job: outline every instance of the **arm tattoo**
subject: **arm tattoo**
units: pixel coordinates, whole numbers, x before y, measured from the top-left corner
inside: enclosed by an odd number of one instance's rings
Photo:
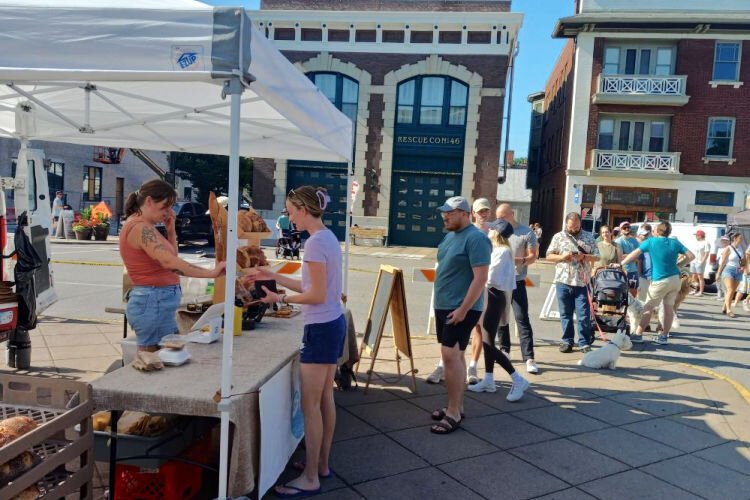
[[[156,235],[153,228],[147,226],[143,228],[141,234],[141,240],[144,245],[148,245],[156,242],[157,240]]]

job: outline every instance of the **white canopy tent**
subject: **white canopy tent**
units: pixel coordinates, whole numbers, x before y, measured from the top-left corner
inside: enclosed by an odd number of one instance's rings
[[[0,37],[0,136],[20,139],[23,152],[29,140],[44,140],[78,144],[230,155],[228,258],[225,299],[225,331],[233,332],[234,281],[236,266],[239,155],[261,157],[351,162],[352,152],[352,124],[269,41],[252,27],[247,11],[240,8],[215,8],[192,0],[132,0],[126,3],[118,0],[0,0],[0,19],[4,19]],[[219,499],[227,497],[228,408],[231,385],[232,335],[223,344],[221,420],[221,453]]]

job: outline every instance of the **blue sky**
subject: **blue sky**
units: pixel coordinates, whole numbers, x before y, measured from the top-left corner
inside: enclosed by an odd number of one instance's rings
[[[565,39],[552,39],[551,34],[558,18],[572,15],[574,11],[574,0],[512,0],[512,11],[524,13],[524,20],[520,35],[520,51],[516,62],[517,68],[514,85],[511,122],[510,149],[514,150],[517,158],[527,156],[530,119],[530,105],[526,99],[529,94],[543,89],[550,72],[565,43]],[[259,9],[259,0],[201,0],[205,3],[216,5],[241,5],[251,9]]]

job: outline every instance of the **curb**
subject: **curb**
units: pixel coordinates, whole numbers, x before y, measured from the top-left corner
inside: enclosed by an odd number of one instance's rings
[[[741,395],[746,402],[750,405],[750,391],[740,383],[730,377],[717,372],[708,368],[688,363],[681,362],[680,364],[701,372],[728,383],[733,386],[736,391]]]
[[[93,266],[114,267],[122,267],[123,265],[122,263],[106,262],[93,262],[87,261],[65,260],[51,260],[50,262],[53,264],[60,264],[83,265]]]
[[[119,245],[119,239],[109,239],[104,241],[86,240],[59,239],[55,238],[51,238],[51,244],[70,245],[80,244],[83,245]]]

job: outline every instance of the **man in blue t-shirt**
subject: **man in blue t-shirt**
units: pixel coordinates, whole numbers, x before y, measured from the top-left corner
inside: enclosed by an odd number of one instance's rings
[[[631,229],[630,222],[626,221],[621,223],[619,227],[620,231],[620,236],[615,240],[615,244],[621,249],[622,255],[627,255],[639,247],[640,243],[631,233]],[[628,279],[630,292],[633,297],[636,297],[639,285],[640,267],[640,261],[636,260],[625,265],[624,268]]]
[[[464,355],[472,330],[479,320],[483,309],[483,292],[487,279],[491,253],[491,243],[484,233],[471,224],[470,216],[471,208],[465,197],[451,197],[438,209],[441,213],[447,233],[438,248],[437,257],[438,263],[434,285],[435,324],[443,362],[449,402],[445,408],[434,410],[432,418],[439,421],[430,428],[434,434],[447,434],[453,432],[459,427],[462,417],[466,369]]]
[[[669,238],[671,231],[671,224],[665,220],[655,226],[653,236],[641,243],[639,248],[628,254],[622,261],[623,266],[638,260],[642,253],[647,253],[651,256],[652,280],[644,307],[642,319],[631,339],[635,343],[642,342],[642,335],[651,318],[652,311],[662,304],[664,309],[663,330],[654,340],[661,345],[666,345],[674,316],[674,304],[681,287],[679,266],[691,261],[695,258],[694,254],[676,239]]]

